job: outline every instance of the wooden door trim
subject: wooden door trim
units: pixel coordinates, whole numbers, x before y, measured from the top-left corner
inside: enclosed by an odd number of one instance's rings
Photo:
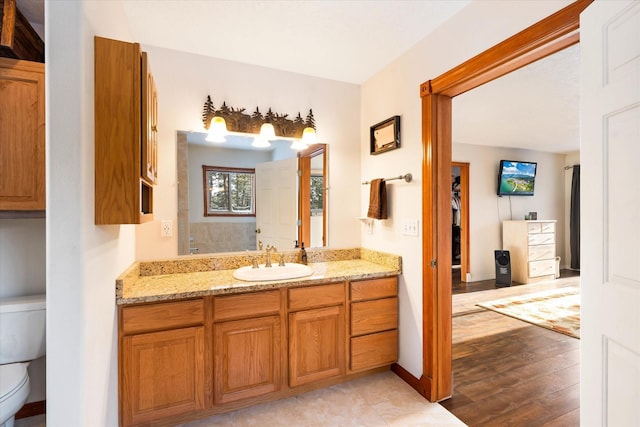
[[[418,391],[431,401],[438,401],[448,398],[452,393],[451,285],[451,236],[450,181],[451,159],[451,98],[579,42],[579,15],[593,0],[578,0],[570,5],[432,80],[428,80],[419,87],[422,100],[422,125],[423,165],[422,171],[423,219],[423,373]]]
[[[327,148],[326,144],[315,144],[302,151],[298,154],[299,162],[299,190],[298,211],[300,222],[298,229],[298,240],[299,244],[305,242],[306,247],[310,247],[310,231],[311,227],[310,222],[311,211],[309,203],[307,202],[310,198],[311,164],[311,158],[321,154],[325,156],[323,163],[323,187],[327,189]],[[323,199],[323,246],[326,246],[326,233],[327,215],[326,190]]]

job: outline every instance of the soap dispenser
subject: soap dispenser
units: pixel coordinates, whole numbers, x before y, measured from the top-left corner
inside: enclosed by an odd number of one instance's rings
[[[308,261],[307,259],[307,255],[306,251],[304,247],[304,242],[301,242],[301,248],[299,254],[299,262],[302,264],[307,265]]]

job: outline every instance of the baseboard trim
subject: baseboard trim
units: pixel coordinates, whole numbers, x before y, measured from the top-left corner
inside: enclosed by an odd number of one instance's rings
[[[16,413],[15,417],[16,419],[25,418],[42,414],[46,414],[46,402],[44,399],[43,401],[31,402],[27,403]]]
[[[391,365],[391,370],[426,399],[429,400],[423,383],[422,381],[414,376],[400,365],[396,363]]]

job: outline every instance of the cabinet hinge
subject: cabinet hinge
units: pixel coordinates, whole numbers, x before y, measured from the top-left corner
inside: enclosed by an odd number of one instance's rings
[[[300,176],[302,176],[302,172],[299,168],[297,171],[297,175]]]
[[[430,262],[430,266],[433,268],[437,267],[437,261],[436,259],[432,259]]]

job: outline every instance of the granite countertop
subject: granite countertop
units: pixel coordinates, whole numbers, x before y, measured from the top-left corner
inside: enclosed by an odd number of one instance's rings
[[[171,260],[159,261],[136,262],[116,279],[116,303],[120,305],[214,295],[229,294],[287,287],[303,286],[340,281],[378,278],[401,274],[401,257],[371,250],[358,248],[337,250],[323,249],[308,251],[309,265],[314,273],[310,276],[287,280],[265,281],[242,281],[233,277],[234,270],[241,266],[250,265],[250,257],[246,254],[215,255],[199,257],[183,257]],[[296,252],[285,253],[286,262],[295,262]],[[259,262],[263,262],[260,254],[256,252]]]

